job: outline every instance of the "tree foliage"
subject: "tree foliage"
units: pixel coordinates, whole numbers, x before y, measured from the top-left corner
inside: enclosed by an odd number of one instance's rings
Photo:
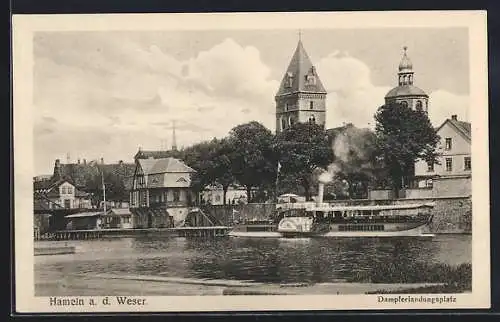
[[[235,126],[231,131],[227,139],[227,143],[231,152],[231,170],[233,175],[240,184],[246,187],[248,198],[250,202],[252,188],[261,188],[273,186],[276,178],[277,162],[276,156],[273,147],[273,141],[274,137],[271,131],[256,121]]]
[[[433,163],[437,163],[437,156],[436,147],[439,141],[439,137],[432,125],[426,113],[421,110],[414,110],[401,104],[394,103],[380,107],[375,115],[376,125],[376,132],[378,147],[382,153],[385,166],[391,178],[393,190],[397,193],[402,186],[404,180],[413,174],[414,169],[414,165],[417,160],[422,160]]]
[[[281,166],[280,175],[280,180],[291,184],[295,183],[303,187],[306,199],[310,200],[311,196],[311,190],[314,180],[314,173],[317,168],[327,168],[329,164],[333,161],[333,153],[325,130],[319,125],[310,122],[308,123],[297,123],[277,135],[275,142],[275,150],[279,158]]]

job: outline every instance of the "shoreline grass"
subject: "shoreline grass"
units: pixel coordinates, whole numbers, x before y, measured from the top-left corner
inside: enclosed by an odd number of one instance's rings
[[[464,263],[456,266],[447,264],[426,263],[422,262],[408,263],[402,263],[393,262],[389,263],[382,263],[367,271],[361,272],[349,279],[349,282],[389,283],[441,283],[444,285],[409,289],[399,292],[389,291],[381,289],[367,294],[411,293],[459,293],[472,291],[472,265],[469,263]]]

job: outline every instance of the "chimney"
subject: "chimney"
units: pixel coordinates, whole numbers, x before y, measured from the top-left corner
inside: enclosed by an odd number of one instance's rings
[[[451,116],[452,120],[457,121],[457,115],[453,115]]]
[[[103,163],[104,165],[104,159],[102,158],[100,160],[102,165]]]
[[[317,206],[319,206],[323,203],[324,187],[324,183],[320,182],[319,181],[318,190],[318,194],[316,204],[317,202]]]
[[[87,163],[86,159],[83,159],[83,164],[86,165]]]

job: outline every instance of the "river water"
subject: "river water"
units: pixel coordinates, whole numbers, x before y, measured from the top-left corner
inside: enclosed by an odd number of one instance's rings
[[[438,235],[432,238],[329,238],[307,239],[257,239],[223,238],[210,240],[167,237],[163,238],[116,238],[88,241],[35,242],[35,246],[75,246],[77,253],[68,255],[35,256],[35,283],[43,282],[44,277],[43,272],[57,272],[61,274],[83,273],[96,274],[100,273],[145,275],[192,278],[239,280],[274,283],[325,283],[348,279],[358,273],[386,263],[397,261],[406,264],[418,262],[456,264],[471,263],[471,235]]]

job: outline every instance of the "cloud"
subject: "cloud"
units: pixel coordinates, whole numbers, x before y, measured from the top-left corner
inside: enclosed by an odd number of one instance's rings
[[[317,64],[317,69],[324,85],[328,93],[327,102],[327,127],[334,127],[342,125],[342,123],[352,123],[357,126],[365,127],[369,124],[374,124],[373,116],[379,106],[384,105],[384,97],[391,87],[374,85],[371,80],[371,72],[368,66],[360,60],[343,53],[337,51],[320,60]]]
[[[155,149],[160,147],[162,142],[171,138],[171,121],[177,120],[177,145],[187,145],[216,136],[225,136],[234,125],[255,120],[274,130],[274,93],[279,83],[271,78],[271,69],[262,61],[259,50],[250,46],[243,46],[228,38],[193,57],[185,60],[178,60],[155,45],[144,46],[122,35],[106,36],[102,33],[80,33],[72,35],[68,33],[46,33],[35,38],[35,69],[34,104],[36,112],[35,141],[37,148],[37,168],[45,168],[52,165],[52,160],[69,152],[73,155],[108,155],[105,159],[111,159],[113,154],[122,159],[131,159],[138,146]],[[57,126],[47,121],[51,118],[58,121]]]
[[[451,115],[457,115],[460,120],[469,121],[469,115],[468,111],[470,107],[470,100],[468,95],[459,95],[443,90],[438,90],[432,92],[429,96],[429,108],[428,112],[430,120],[434,126],[439,126],[447,118],[451,118]]]
[[[384,97],[392,86],[378,86],[372,83],[370,69],[363,61],[337,51],[321,59],[316,65],[323,83],[328,92],[327,103],[327,127],[334,127],[339,126],[343,123],[352,123],[359,127],[374,127],[374,115],[378,107],[384,104]],[[469,97],[465,95],[459,95],[443,90],[436,90],[429,94],[429,117],[434,126],[437,126],[453,114],[457,114],[460,119],[468,120]]]

